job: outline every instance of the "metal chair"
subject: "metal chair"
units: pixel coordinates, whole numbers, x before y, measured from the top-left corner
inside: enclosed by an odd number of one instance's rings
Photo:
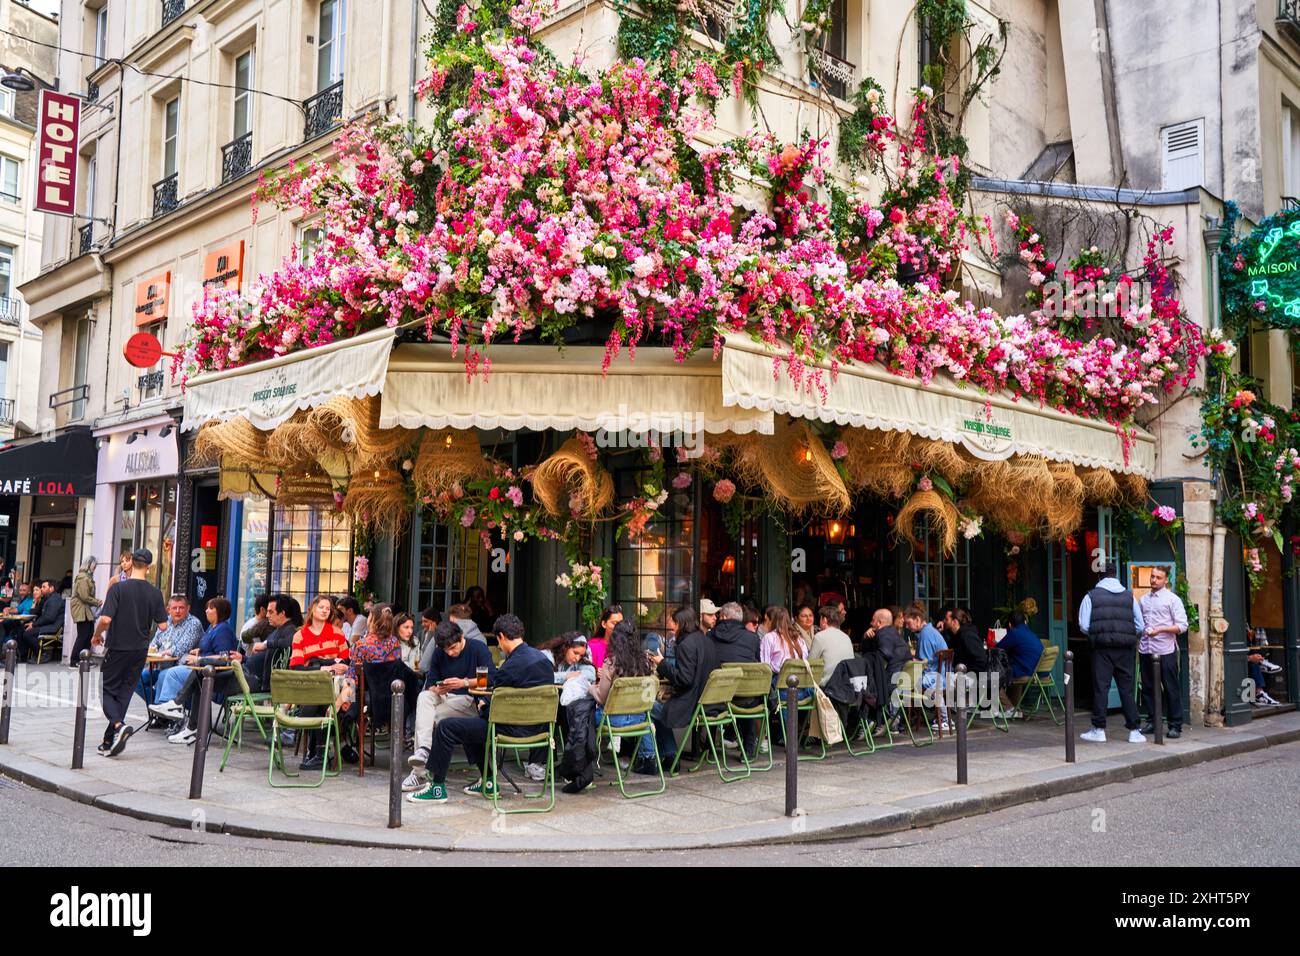
[[[552,684],[528,688],[497,688],[493,694],[489,714],[487,745],[488,751],[485,778],[490,784],[493,809],[500,813],[526,813],[547,812],[555,806],[555,769],[554,765],[555,731],[559,697],[559,686]],[[543,807],[523,807],[502,810],[500,801],[498,750],[530,751],[544,745],[547,752],[545,772],[540,793],[532,795],[524,793],[525,798],[538,799],[549,796],[549,802]],[[540,727],[544,729],[532,734],[512,735],[500,732],[502,726],[517,727]]]
[[[737,670],[741,673],[734,696],[739,699],[758,698],[758,705],[750,706],[737,704],[734,699],[728,703],[728,709],[736,721],[755,721],[760,724],[759,733],[756,739],[757,744],[768,743],[766,766],[759,766],[752,762],[748,765],[751,771],[764,772],[771,770],[774,764],[772,751],[770,714],[766,699],[771,690],[772,676],[771,668],[765,663],[733,662],[722,666]]]
[[[612,685],[604,706],[601,721],[597,728],[597,754],[602,739],[609,740],[617,784],[624,798],[636,798],[664,793],[666,787],[666,780],[651,718],[651,712],[658,690],[658,680],[653,676],[617,678]],[[639,741],[629,765],[635,762],[640,739],[650,738],[659,779],[657,788],[632,792],[628,791],[618,754],[613,749],[614,736],[632,738]],[[624,716],[643,718],[636,723],[614,727],[610,718]]]
[[[824,673],[825,661],[821,659],[810,660],[791,658],[784,662],[776,678],[776,689],[778,701],[778,718],[785,727],[786,702],[785,695],[788,678],[793,675],[798,679],[797,689],[799,693],[796,703],[796,710],[800,713],[813,713],[816,708],[815,693],[810,693],[804,698],[801,693],[820,685],[821,678]],[[824,739],[818,738],[820,752],[816,755],[799,755],[797,760],[824,760],[828,754]],[[803,744],[807,745],[807,730],[805,729]]]
[[[726,749],[720,741],[722,729],[730,727],[738,741],[740,736],[736,720],[728,706],[734,697],[742,673],[732,668],[720,667],[710,674],[686,731],[685,739],[690,739],[697,729],[703,729],[708,743],[708,749],[688,772],[698,771],[706,762],[713,762],[722,781],[728,783],[749,777],[751,772],[747,756],[740,750],[744,768],[733,768],[726,761]],[[683,751],[679,749],[670,771],[674,776],[678,773]],[[708,708],[720,709],[720,713],[710,716]],[[715,741],[715,730],[720,738]]]
[[[336,768],[331,771],[328,766],[331,738],[337,745],[340,739],[340,730],[335,704],[336,694],[332,674],[322,671],[272,670],[271,677],[272,729],[268,774],[269,785],[277,788],[320,787],[326,776],[338,776],[342,768],[340,748],[335,746]],[[321,777],[314,783],[276,783],[274,777],[276,766],[286,777],[297,777],[299,773],[289,773],[283,766],[283,749],[280,743],[280,728],[302,731],[324,730]],[[289,715],[288,707],[325,706],[326,714],[319,716]]]

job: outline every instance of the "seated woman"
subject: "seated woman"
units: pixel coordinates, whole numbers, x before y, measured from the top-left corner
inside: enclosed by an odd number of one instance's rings
[[[570,631],[544,644],[539,648],[553,663],[555,670],[554,682],[558,685],[563,685],[574,679],[585,679],[589,685],[594,684],[597,678],[597,670],[589,654],[589,643],[586,636],[576,631]]]
[[[156,683],[155,702],[148,707],[151,712],[166,719],[175,720],[184,715],[174,701],[200,659],[228,655],[238,647],[238,640],[230,620],[232,609],[230,601],[223,597],[214,597],[207,602],[205,613],[209,626],[196,648],[191,649],[181,663],[163,672]]]
[[[336,676],[347,676],[350,671],[349,661],[351,652],[344,633],[332,623],[335,613],[335,600],[327,595],[317,595],[309,605],[307,622],[293,637],[289,666],[293,670],[326,670]],[[354,686],[346,681],[336,702],[341,724],[346,734],[347,725],[355,723]],[[325,757],[319,747],[320,733],[315,731],[309,734],[307,755],[300,766],[301,770],[320,770]],[[354,747],[345,744],[341,749],[343,759],[353,764],[360,758]],[[304,707],[299,709],[302,716],[321,716],[324,709],[318,707]]]
[[[408,614],[395,618],[389,604],[375,604],[368,615],[366,635],[355,642],[351,649],[349,678],[356,685],[360,670],[367,664],[395,664],[389,679],[384,680],[382,687],[368,686],[368,698],[375,711],[370,718],[379,726],[387,726],[391,691],[389,686],[391,679],[400,679],[406,682],[406,712],[413,721],[417,696],[421,688],[421,681],[417,674],[403,662],[403,644],[396,631],[396,621],[404,618],[409,632],[412,622]]]
[[[408,614],[402,613],[396,615],[393,619],[393,632],[398,640],[401,659],[413,673],[422,673],[420,665],[420,659],[422,648],[421,635],[417,633],[415,618]]]
[[[596,680],[596,670],[589,655],[588,638],[580,632],[570,631],[540,646],[541,653],[552,662],[554,684],[561,686],[560,717],[565,733],[565,752],[557,772],[568,779],[586,780],[582,787],[590,785],[594,772],[590,769],[595,757],[595,704],[588,692]],[[536,759],[525,766],[526,773],[534,780],[544,779],[545,769]]]
[[[591,694],[596,703],[595,722],[598,727],[603,717],[603,708],[615,680],[624,677],[654,676],[655,670],[647,653],[643,650],[634,625],[628,621],[622,621],[615,627],[609,639],[604,663],[597,673],[597,679],[591,690]],[[658,775],[653,763],[653,749],[650,736],[641,737],[632,769],[634,773]],[[640,723],[642,718],[636,715],[612,715],[609,720],[613,728]],[[564,792],[577,792],[581,787],[570,790],[567,786]]]

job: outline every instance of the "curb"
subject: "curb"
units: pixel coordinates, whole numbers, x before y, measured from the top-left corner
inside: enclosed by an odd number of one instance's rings
[[[445,851],[525,852],[624,851],[702,849],[828,841],[903,832],[1076,793],[1300,740],[1300,726],[1264,731],[1234,731],[1229,739],[1193,742],[1177,752],[1152,753],[1144,749],[1081,764],[1067,764],[1002,779],[830,812],[777,818],[704,833],[655,834],[638,837],[611,834],[576,836],[530,833],[527,823],[510,824],[511,832],[459,834],[450,829],[426,832],[255,815],[197,801],[127,790],[27,756],[0,751],[0,774],[41,790],[110,812],[172,827],[224,833],[235,836],[360,847]]]

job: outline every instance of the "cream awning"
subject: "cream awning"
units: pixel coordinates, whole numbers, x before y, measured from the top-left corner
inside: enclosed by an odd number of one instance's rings
[[[1004,395],[987,396],[973,388],[962,388],[950,377],[936,377],[927,384],[893,375],[877,364],[841,366],[833,382],[826,372],[827,394],[824,402],[820,390],[800,390],[783,368],[774,375],[774,360],[782,356],[746,336],[730,335],[722,352],[723,403],[732,407],[759,410],[879,430],[904,431],[931,439],[961,444],[973,454],[987,460],[1001,460],[1016,454],[1041,456],[1058,461],[1151,477],[1155,467],[1155,437],[1140,429],[1129,433],[1127,456],[1124,439],[1115,426],[1019,401]]]
[[[453,357],[449,345],[404,344],[392,353],[381,398],[380,427],[533,430],[547,429],[647,433],[773,433],[772,411],[725,404],[721,367],[706,350],[679,364],[670,348],[637,348],[634,361],[625,353],[617,357],[604,377],[600,373],[604,347],[580,346],[559,349],[550,345],[499,345],[487,350],[492,364],[489,376],[467,376],[463,355]]]
[[[395,331],[384,327],[352,338],[231,369],[202,375],[186,383],[182,429],[195,429],[209,421],[223,421],[243,415],[258,429],[271,430],[300,410],[311,408],[339,395],[357,398],[377,395],[383,388]]]

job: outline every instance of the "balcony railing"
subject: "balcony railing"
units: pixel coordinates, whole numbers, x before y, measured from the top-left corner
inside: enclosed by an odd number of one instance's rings
[[[85,255],[91,251],[93,243],[93,222],[78,228],[79,241],[78,246],[78,255]]]
[[[343,110],[343,80],[339,81],[305,100],[303,104],[305,115],[305,128],[304,139],[310,140],[326,132],[341,122]]]
[[[139,391],[144,391],[161,389],[164,383],[164,371],[155,371],[142,374],[138,377],[137,384]]]
[[[0,323],[7,325],[17,326],[21,325],[20,302],[16,298],[5,296],[0,296]]]
[[[1281,198],[1281,204],[1284,211],[1300,208],[1300,198],[1283,195]]]
[[[856,78],[857,70],[856,66],[833,55],[819,48],[811,48],[809,52],[812,76],[813,80],[833,95],[840,98],[846,98]]]
[[[85,99],[88,104],[92,104],[97,102],[99,97],[99,87],[97,83],[86,81],[86,92]]]
[[[157,217],[175,209],[178,204],[178,174],[174,173],[153,185],[153,217]]]
[[[87,384],[73,386],[54,393],[49,396],[49,407],[52,409],[84,402],[88,399],[89,385]]]
[[[252,133],[249,132],[222,147],[222,184],[235,180],[249,171],[252,165]]]
[[[165,27],[180,17],[186,8],[186,0],[162,0],[162,27]]]
[[[11,426],[15,423],[16,409],[16,405],[15,400],[9,399],[0,399],[0,425]]]

